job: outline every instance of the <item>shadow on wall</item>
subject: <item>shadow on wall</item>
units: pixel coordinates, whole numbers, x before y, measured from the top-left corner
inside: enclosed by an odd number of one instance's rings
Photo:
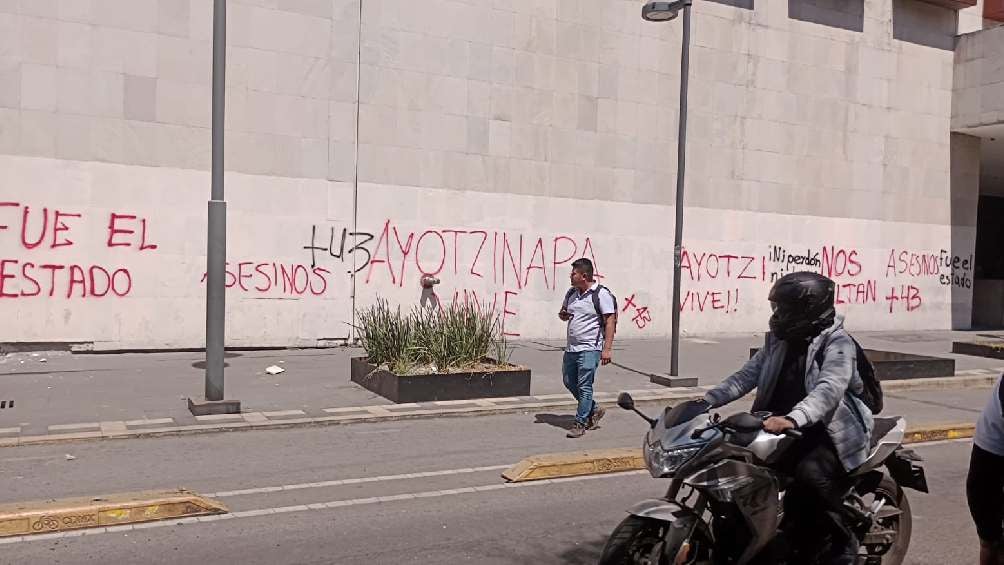
[[[789,0],[788,13],[789,18],[802,21],[859,32],[863,31],[864,15],[864,0]]]
[[[893,0],[893,37],[899,40],[929,47],[945,50],[954,50],[956,32],[958,28],[958,12],[953,9],[913,0]]]
[[[754,0],[708,0],[708,1],[716,3],[730,6],[743,9],[750,10],[754,10]]]
[[[950,137],[950,195],[951,243],[952,267],[945,267],[950,277],[948,282],[951,286],[951,329],[970,329],[973,323],[973,284],[975,277],[973,259],[975,254],[977,215],[979,194],[980,151],[981,138],[954,133]]]

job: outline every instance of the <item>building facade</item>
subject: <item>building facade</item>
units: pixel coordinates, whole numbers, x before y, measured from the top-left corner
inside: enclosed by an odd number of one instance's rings
[[[622,336],[664,338],[670,330],[680,46],[680,23],[647,24],[636,0],[230,0],[227,13],[226,192],[229,209],[227,343],[236,346],[317,346],[352,338],[353,311],[384,297],[403,307],[471,301],[496,310],[513,338],[559,338],[565,329],[555,316],[573,259],[588,256],[619,298]],[[1004,5],[998,0],[694,0],[683,266],[682,322],[685,333],[762,332],[769,312],[766,294],[774,278],[799,269],[817,270],[838,281],[838,302],[853,330],[964,328],[1003,325],[1004,291],[1000,225],[1004,184],[1004,27]],[[180,348],[205,344],[206,202],[209,198],[212,7],[211,0],[0,0],[0,313],[0,343],[68,343],[83,349]],[[430,293],[419,282],[426,273],[442,281]]]

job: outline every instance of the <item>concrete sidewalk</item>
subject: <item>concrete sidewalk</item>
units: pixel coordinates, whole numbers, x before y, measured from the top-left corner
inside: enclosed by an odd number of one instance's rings
[[[0,410],[0,437],[27,436],[103,429],[101,423],[117,422],[131,429],[160,426],[185,426],[201,423],[187,411],[186,398],[202,396],[204,372],[199,353],[95,354],[35,353],[0,357],[0,400],[15,400],[15,408]],[[226,380],[227,397],[242,400],[244,412],[262,413],[271,418],[300,418],[352,412],[354,408],[393,405],[388,401],[349,381],[349,358],[363,353],[358,348],[344,349],[228,352]],[[613,365],[602,368],[597,379],[597,391],[612,393],[622,390],[665,390],[661,386],[650,383],[648,374],[664,374],[669,364],[668,341],[657,340],[625,340],[617,343]],[[685,337],[681,345],[681,375],[697,377],[703,386],[717,383],[748,359],[750,347],[759,345],[763,336],[732,336]],[[1000,369],[1004,361],[950,354],[952,340],[988,339],[978,332],[912,332],[855,333],[856,337],[868,348],[955,358],[957,372]],[[522,342],[514,344],[512,361],[532,368],[532,401],[553,400],[567,396],[560,379],[561,342]],[[286,368],[286,372],[271,377],[263,370],[272,364]]]

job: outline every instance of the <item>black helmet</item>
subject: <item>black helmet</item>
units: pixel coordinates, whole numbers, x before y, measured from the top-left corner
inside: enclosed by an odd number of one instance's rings
[[[825,276],[811,272],[796,272],[781,277],[774,285],[769,294],[773,313],[769,322],[770,329],[778,339],[795,341],[814,338],[833,323],[835,315],[834,302],[835,282]]]

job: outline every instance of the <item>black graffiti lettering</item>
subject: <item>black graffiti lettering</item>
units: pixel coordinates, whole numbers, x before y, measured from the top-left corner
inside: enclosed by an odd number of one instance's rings
[[[352,232],[350,235],[354,237],[359,237],[363,238],[361,242],[356,243],[349,251],[350,254],[359,251],[365,253],[366,257],[365,261],[359,262],[355,272],[356,274],[368,266],[372,258],[372,255],[369,249],[365,246],[376,237],[374,234],[366,232]]]
[[[375,235],[368,232],[349,232],[347,228],[342,228],[341,233],[340,243],[336,246],[336,227],[330,227],[328,246],[317,245],[317,226],[312,224],[310,244],[302,248],[311,252],[311,268],[317,268],[317,251],[325,252],[331,258],[344,262],[348,256],[357,252],[365,254],[365,260],[358,263],[354,272],[357,273],[368,266],[372,258],[372,254],[367,245],[375,239]],[[350,236],[357,242],[346,251],[347,241]]]
[[[336,259],[340,259],[344,258],[346,241],[348,233],[347,228],[343,228],[342,232],[341,241],[338,253],[335,253],[334,237],[335,229],[331,228],[330,234],[329,247],[328,251],[330,256]]]
[[[311,229],[312,231],[310,245],[304,247],[305,250],[311,250],[311,266],[312,268],[316,266],[316,251],[327,251],[327,249],[320,247],[316,246],[316,236],[317,228],[315,224]]]

